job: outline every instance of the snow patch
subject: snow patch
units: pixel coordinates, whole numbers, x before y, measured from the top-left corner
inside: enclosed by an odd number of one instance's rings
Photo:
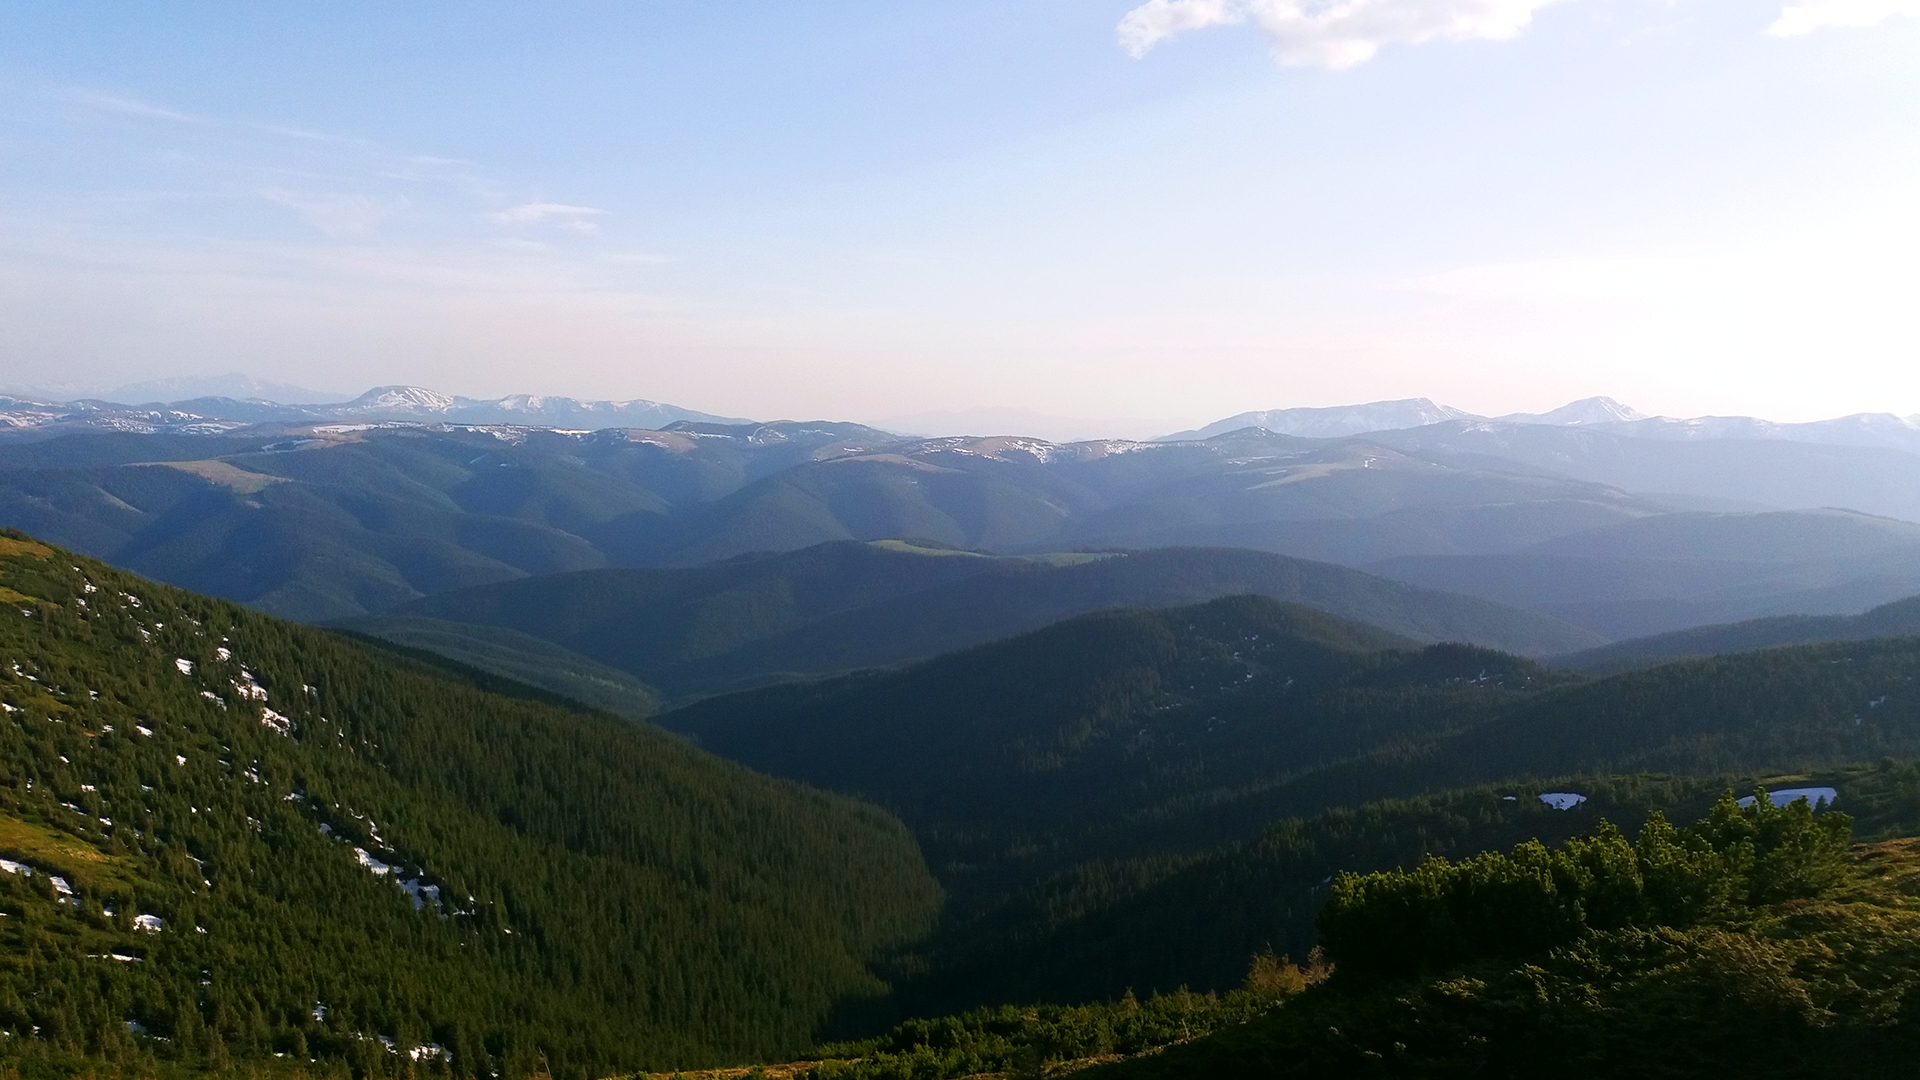
[[[195,666],[192,661],[182,658],[177,658],[174,662],[177,669],[182,675],[192,675]]]
[[[1569,810],[1588,800],[1586,796],[1582,794],[1566,792],[1541,793],[1538,797],[1543,804],[1557,810]]]
[[[133,921],[135,929],[142,932],[154,933],[161,932],[164,928],[164,920],[158,916],[143,913],[136,916]]]
[[[383,876],[392,872],[393,867],[379,860],[370,854],[363,848],[355,846],[352,850],[358,863],[367,869],[376,876]]]
[[[1784,807],[1801,798],[1806,798],[1811,808],[1818,809],[1824,805],[1829,807],[1837,801],[1837,791],[1832,787],[1803,787],[1777,790],[1768,792],[1769,801],[1776,807]],[[1755,797],[1751,795],[1739,798],[1738,802],[1741,807],[1749,807],[1755,804]]]

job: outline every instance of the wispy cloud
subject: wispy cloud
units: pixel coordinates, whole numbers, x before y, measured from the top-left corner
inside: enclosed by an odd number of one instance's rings
[[[1281,64],[1342,69],[1370,60],[1383,45],[1419,43],[1436,39],[1454,41],[1481,39],[1502,40],[1514,37],[1530,22],[1534,12],[1554,0],[1338,0],[1329,3],[1306,0],[1150,0],[1127,13],[1116,30],[1120,43],[1133,57],[1142,57],[1159,42],[1183,32],[1215,26],[1253,22],[1269,36],[1276,57]]]
[[[208,122],[203,118],[129,97],[90,91],[75,91],[58,95],[60,99],[97,111],[188,124],[202,124]]]
[[[1769,34],[1780,37],[1799,36],[1824,28],[1854,28],[1867,27],[1897,16],[1920,17],[1920,0],[1816,0],[1812,3],[1790,5],[1782,9],[1780,16],[1768,29]]]
[[[291,210],[314,228],[330,236],[361,236],[369,234],[380,224],[403,210],[407,204],[406,199],[383,199],[360,194],[323,192],[306,192],[281,189],[269,189],[261,193],[263,197]]]
[[[562,228],[584,234],[598,232],[597,217],[605,215],[607,211],[598,208],[547,202],[531,202],[486,215],[487,219],[500,224],[516,225],[541,223],[550,221]]]

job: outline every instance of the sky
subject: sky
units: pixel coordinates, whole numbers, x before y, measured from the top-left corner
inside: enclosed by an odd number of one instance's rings
[[[1797,421],[1864,411],[1920,413],[1920,199],[1920,0],[1016,0],[685,4],[591,2],[4,3],[0,59],[0,385],[96,390],[156,378],[233,372],[345,394],[398,382],[478,397],[522,392],[658,400],[726,415],[879,421],[961,415],[1074,418],[1115,434],[1152,434],[1248,410],[1424,396],[1485,414],[1539,410],[1600,393],[1664,415],[1744,414]]]

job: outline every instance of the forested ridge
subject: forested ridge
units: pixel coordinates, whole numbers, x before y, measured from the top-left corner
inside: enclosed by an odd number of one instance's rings
[[[910,667],[709,699],[660,719],[757,768],[875,799],[912,825],[952,898],[938,937],[902,960],[898,1002],[911,1013],[947,1012],[1012,1000],[1086,1001],[1137,992],[1230,988],[1249,954],[1266,945],[1300,955],[1314,943],[1315,884],[1340,869],[1382,869],[1433,851],[1456,852],[1548,834],[1603,808],[1622,821],[1698,803],[1727,782],[1920,755],[1920,638],[1819,645],[1690,661],[1602,679],[1547,671],[1524,659],[1462,646],[1421,646],[1311,610],[1247,596],[1176,610],[1098,613]],[[1590,807],[1570,815],[1546,810],[1533,797],[1563,782],[1590,797]]]
[[[864,961],[926,929],[940,898],[908,833],[870,805],[752,774],[656,729],[531,695],[492,693],[455,671],[181,591],[9,534],[0,541],[0,892],[0,1054],[28,1072],[63,1071],[88,1058],[141,1072],[315,1059],[314,1068],[574,1077],[783,1054],[805,1044],[838,1002],[885,992]]]
[[[451,635],[461,626],[511,629],[543,639],[659,687],[671,698],[695,697],[767,682],[902,664],[1024,633],[1091,611],[1181,606],[1233,595],[1257,595],[1300,604],[1422,642],[1463,641],[1538,655],[1579,647],[1581,632],[1546,617],[1477,599],[1410,586],[1348,568],[1258,551],[1186,548],[996,557],[917,542],[827,543],[792,552],[747,556],[701,566],[669,569],[605,569],[556,574],[454,590],[343,625],[384,636],[423,616]]]

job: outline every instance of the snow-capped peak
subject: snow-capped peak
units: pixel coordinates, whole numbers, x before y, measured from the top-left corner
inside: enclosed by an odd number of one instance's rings
[[[1545,413],[1537,414],[1517,413],[1499,417],[1502,422],[1568,426],[1632,421],[1646,419],[1645,414],[1610,397],[1597,396],[1575,401]]]
[[[371,389],[347,405],[346,411],[371,411],[427,413],[443,413],[455,408],[456,402],[454,398],[420,387],[397,385]]]

